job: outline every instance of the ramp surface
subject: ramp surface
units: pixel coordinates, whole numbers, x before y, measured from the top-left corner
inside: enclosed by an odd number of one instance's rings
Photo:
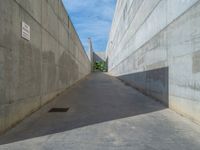
[[[0,136],[0,150],[69,150],[125,150],[186,150],[190,149],[195,150],[200,150],[200,127],[196,124],[184,118],[172,111],[153,99],[144,95],[123,83],[117,79],[106,74],[100,73],[95,73],[88,76],[88,77],[64,92],[64,93],[35,113],[23,121],[4,135]],[[56,108],[58,111],[49,112],[52,108]],[[60,112],[58,108],[67,108]]]

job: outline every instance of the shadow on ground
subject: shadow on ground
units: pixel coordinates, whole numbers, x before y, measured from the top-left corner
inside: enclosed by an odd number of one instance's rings
[[[75,85],[71,88],[58,97],[57,97],[55,101],[49,104],[31,116],[26,119],[4,135],[0,137],[0,144],[5,144],[41,136],[48,135],[86,126],[108,121],[129,117],[152,112],[161,110],[167,108],[159,103],[128,86],[123,83],[117,79],[108,75],[101,73],[93,73],[84,80]],[[53,107],[68,107],[70,108],[68,112],[57,113],[47,112]]]

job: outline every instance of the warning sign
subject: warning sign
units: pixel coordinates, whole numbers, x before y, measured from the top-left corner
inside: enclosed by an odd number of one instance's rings
[[[22,37],[27,40],[29,41],[30,39],[30,26],[26,24],[26,23],[22,21]]]

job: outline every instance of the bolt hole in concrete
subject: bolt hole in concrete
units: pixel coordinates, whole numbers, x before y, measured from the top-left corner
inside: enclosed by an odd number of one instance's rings
[[[50,113],[55,112],[66,112],[70,109],[68,108],[51,108],[49,111]]]

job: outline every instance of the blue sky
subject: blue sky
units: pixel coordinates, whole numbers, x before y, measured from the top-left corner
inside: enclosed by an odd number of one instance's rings
[[[107,43],[110,30],[113,16],[116,3],[116,0],[63,0],[63,2],[75,27],[86,51],[88,50],[88,37],[91,37],[93,42],[93,46],[95,51],[104,51],[106,48]]]

